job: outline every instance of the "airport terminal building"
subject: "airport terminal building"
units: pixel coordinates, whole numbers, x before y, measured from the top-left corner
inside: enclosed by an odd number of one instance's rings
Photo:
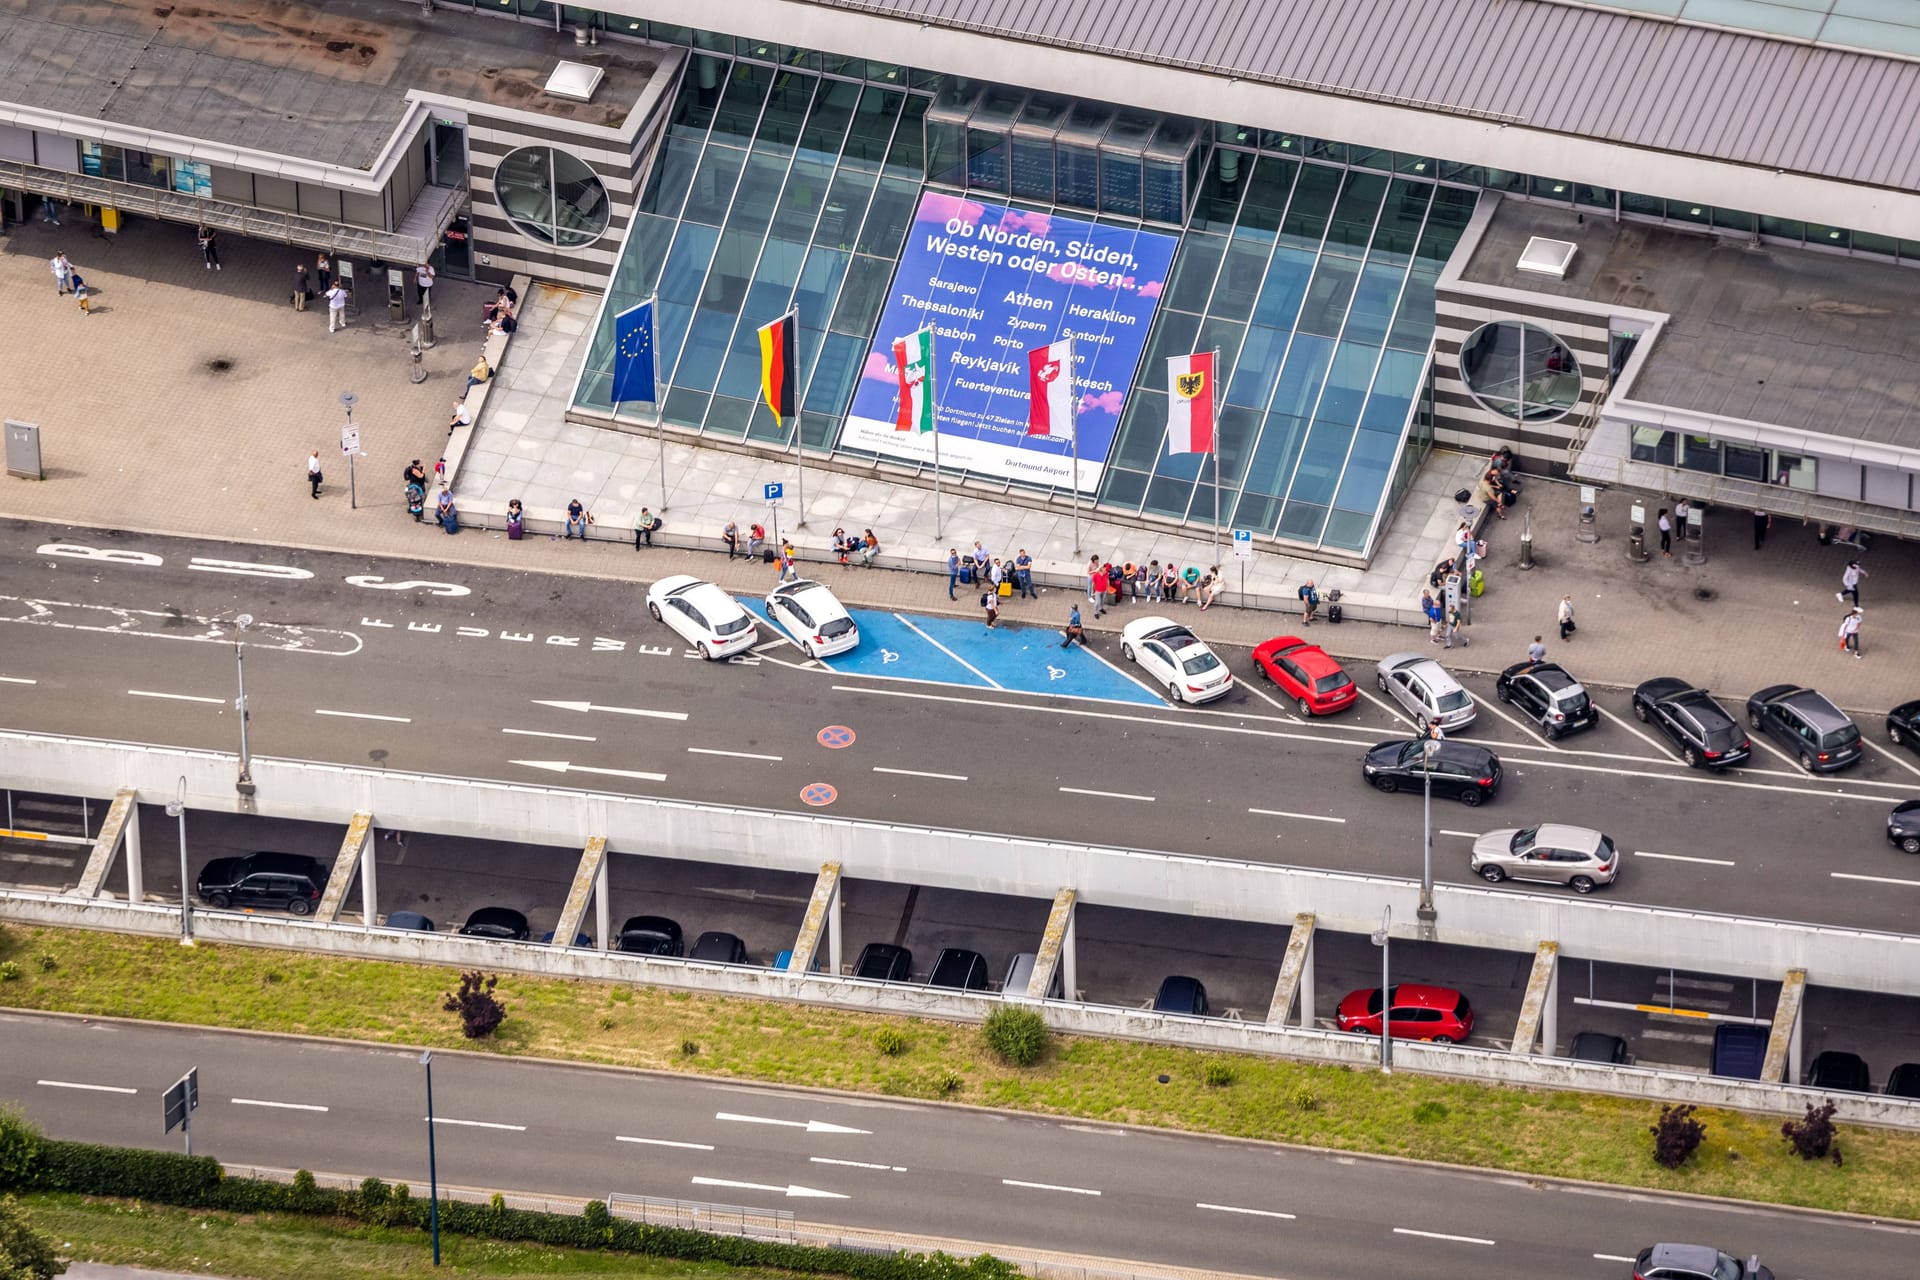
[[[930,440],[895,428],[894,340],[931,327],[943,478],[1007,500],[1067,509],[1069,497],[1148,524],[1223,525],[1336,560],[1366,560],[1428,449],[1513,445],[1527,469],[1912,537],[1920,528],[1920,129],[1920,8],[1884,0],[748,0],[605,0],[594,7],[500,0],[140,6],[115,0],[0,0],[0,183],[17,218],[44,197],[331,248],[378,271],[423,260],[489,279],[515,271],[605,293],[597,337],[573,395],[576,420],[745,451],[804,451],[810,464],[931,482]],[[1166,359],[1217,352],[1217,455],[1168,453]],[[1078,442],[1026,435],[1027,350],[1074,337]],[[660,386],[657,403],[611,403],[614,315],[656,297]],[[792,310],[799,320],[800,413],[777,423],[760,396],[758,328]]]

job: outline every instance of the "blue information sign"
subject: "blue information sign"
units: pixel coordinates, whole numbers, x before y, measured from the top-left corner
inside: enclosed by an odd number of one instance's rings
[[[764,485],[764,500],[770,503],[783,498],[783,482],[769,482]]]
[[[931,191],[922,198],[841,437],[843,445],[930,463],[934,454],[931,434],[896,430],[898,388],[892,344],[925,325],[934,328],[934,393],[941,464],[986,474],[1085,490],[1097,487],[1178,241],[1173,235],[1008,208]],[[1029,379],[1027,352],[1070,336],[1075,339],[1079,475],[1075,477],[1068,437],[1028,435]]]

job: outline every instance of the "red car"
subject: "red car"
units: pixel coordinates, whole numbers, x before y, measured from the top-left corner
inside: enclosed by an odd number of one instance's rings
[[[1475,1016],[1465,995],[1451,988],[1416,984],[1396,984],[1391,990],[1391,1033],[1394,1038],[1451,1043],[1466,1040],[1472,1032]],[[1381,991],[1376,988],[1351,991],[1339,1004],[1336,1015],[1337,1029],[1379,1035],[1381,1027]]]
[[[1254,649],[1252,656],[1259,671],[1295,700],[1300,714],[1307,717],[1328,715],[1354,705],[1359,697],[1359,689],[1338,663],[1317,646],[1293,636],[1281,636],[1266,641]]]

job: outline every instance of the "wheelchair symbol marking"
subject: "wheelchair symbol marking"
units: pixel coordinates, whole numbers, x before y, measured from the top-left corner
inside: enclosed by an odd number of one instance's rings
[[[880,652],[883,665],[897,662],[901,655],[883,647]]]
[[[1062,679],[1068,674],[1066,670],[1048,664],[1047,668],[1050,681],[1056,681]]]

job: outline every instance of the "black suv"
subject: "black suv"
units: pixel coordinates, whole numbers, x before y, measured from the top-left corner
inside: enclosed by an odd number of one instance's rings
[[[1573,731],[1592,727],[1598,723],[1599,713],[1584,687],[1561,666],[1550,662],[1522,662],[1503,670],[1496,682],[1496,697],[1517,706],[1536,722],[1547,738],[1555,739]]]
[[[940,951],[928,979],[928,986],[968,990],[986,990],[989,985],[987,962],[980,953],[968,949],[948,947]]]
[[[1634,691],[1631,702],[1635,718],[1659,728],[1678,748],[1683,761],[1690,767],[1718,770],[1750,759],[1751,741],[1736,719],[1711,697],[1707,690],[1690,686],[1686,681],[1672,677],[1661,677],[1641,683]]]
[[[1832,772],[1857,762],[1863,753],[1861,734],[1849,716],[1821,694],[1808,688],[1784,684],[1765,688],[1748,699],[1747,711],[1750,728],[1768,735],[1799,762],[1808,773]]]
[[[862,950],[855,964],[852,977],[881,981],[905,981],[911,976],[912,954],[908,948],[882,943],[868,943]]]
[[[310,914],[318,904],[330,875],[327,866],[311,857],[262,850],[240,857],[218,858],[207,863],[196,878],[196,895],[215,909],[234,906],[280,908],[301,916]]]
[[[1402,790],[1421,792],[1428,782],[1428,752],[1431,752],[1431,788],[1436,797],[1457,799],[1471,808],[1496,795],[1502,776],[1502,766],[1496,754],[1484,747],[1455,740],[1413,739],[1384,742],[1369,749],[1363,759],[1363,776],[1378,790],[1389,793]]]

